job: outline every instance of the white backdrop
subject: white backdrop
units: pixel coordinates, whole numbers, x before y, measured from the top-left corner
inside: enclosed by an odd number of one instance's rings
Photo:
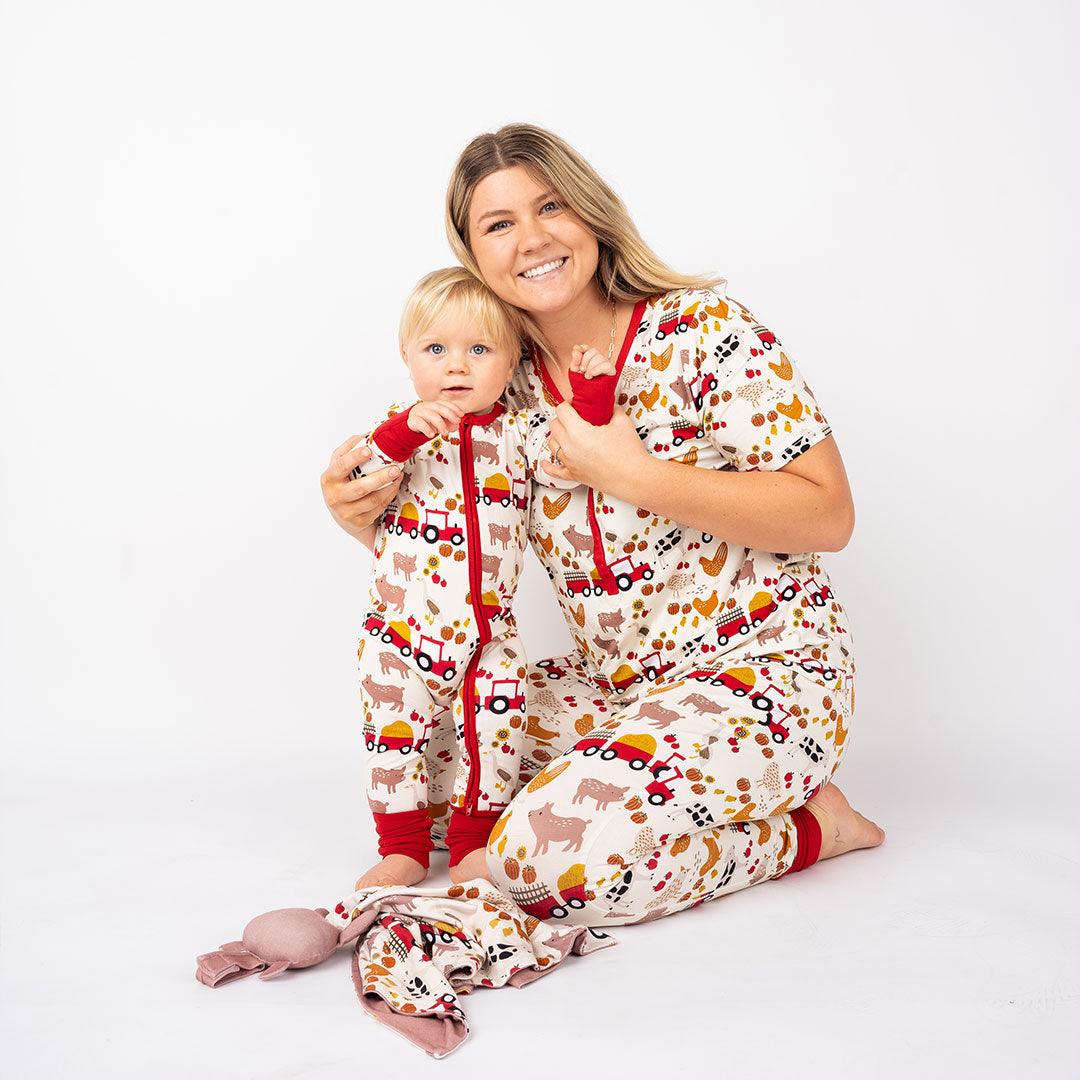
[[[104,965],[58,1003],[39,957],[42,937],[80,910],[93,952],[114,952],[141,901],[171,896],[169,976],[269,906],[325,903],[369,863],[375,846],[356,776],[357,718],[353,659],[370,558],[325,513],[317,480],[333,448],[409,387],[394,344],[400,301],[421,273],[452,261],[441,224],[444,188],[454,159],[471,136],[517,119],[543,124],[574,143],[623,196],[647,241],[678,270],[716,271],[797,358],[833,426],[854,488],[859,523],[848,549],[825,560],[856,628],[860,712],[840,784],[910,858],[896,888],[919,890],[933,843],[947,876],[975,849],[1003,855],[984,885],[1043,875],[1015,904],[1038,923],[1037,898],[1075,889],[1078,851],[1070,798],[1080,732],[1072,686],[1078,334],[1070,310],[1077,289],[1076,6],[1063,3],[826,3],[416,4],[376,11],[352,2],[44,2],[0,5],[0,351],[3,781],[4,785],[3,986],[24,1075],[51,1075],[69,1060],[45,1037],[59,1013],[80,1033],[70,1058],[109,1076],[149,1067],[152,1051],[118,1055],[97,1024]],[[1046,963],[1014,992],[1074,1003],[1079,992],[1074,916],[1036,944]],[[536,658],[568,642],[542,572],[532,563],[517,604],[527,647]],[[484,1004],[492,1026],[526,1020],[515,998]],[[365,1039],[422,1066],[415,1051],[364,1028]],[[890,847],[845,871],[852,889]],[[222,991],[266,1002],[274,985]],[[199,987],[205,1024],[222,1001]],[[133,921],[130,936],[148,947],[151,924]],[[627,951],[603,953],[616,980]]]

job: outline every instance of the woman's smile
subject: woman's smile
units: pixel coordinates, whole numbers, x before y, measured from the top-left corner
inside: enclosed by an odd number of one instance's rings
[[[531,281],[541,278],[547,278],[563,268],[568,261],[567,256],[556,260],[546,262],[540,265],[521,272],[519,276]]]

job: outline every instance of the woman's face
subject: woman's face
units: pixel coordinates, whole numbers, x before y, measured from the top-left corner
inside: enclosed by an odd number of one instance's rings
[[[490,174],[476,186],[469,211],[469,244],[485,282],[502,300],[539,317],[567,312],[583,299],[597,293],[594,279],[599,253],[596,237],[575,213],[562,205],[547,184],[537,180],[520,165]]]

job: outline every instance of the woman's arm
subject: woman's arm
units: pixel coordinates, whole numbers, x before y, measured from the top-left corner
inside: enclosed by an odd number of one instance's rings
[[[646,451],[629,417],[617,408],[610,423],[600,428],[587,424],[567,404],[560,404],[551,425],[552,437],[559,445],[564,466],[544,461],[541,466],[553,476],[576,480],[661,516],[748,548],[774,552],[840,551],[846,544],[854,527],[854,508],[842,460],[831,435],[815,445],[780,470],[745,472],[712,470],[654,458]]]
[[[403,472],[399,467],[391,466],[354,480],[349,478],[354,469],[371,458],[371,451],[364,441],[357,445],[358,436],[353,436],[336,449],[320,480],[324,500],[335,522],[345,531],[372,550],[378,525],[386,508],[396,496]]]

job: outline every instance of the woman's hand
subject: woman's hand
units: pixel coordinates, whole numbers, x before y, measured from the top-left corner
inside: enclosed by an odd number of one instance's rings
[[[427,869],[410,857],[399,854],[392,854],[385,857],[357,880],[354,887],[355,890],[376,886],[391,886],[395,885],[408,886],[419,884],[427,877]]]
[[[371,452],[366,444],[357,445],[358,436],[353,436],[336,449],[320,480],[324,501],[336,523],[345,531],[371,548],[374,540],[375,529],[386,508],[396,496],[402,475],[401,467],[391,466],[354,480],[350,479],[351,471],[371,457]]]
[[[619,482],[631,476],[651,460],[628,415],[616,406],[610,423],[597,427],[582,419],[569,403],[563,402],[556,407],[556,418],[552,420],[549,444],[553,457],[557,457],[561,463],[542,461],[541,465],[550,475],[607,491],[623,485]]]

